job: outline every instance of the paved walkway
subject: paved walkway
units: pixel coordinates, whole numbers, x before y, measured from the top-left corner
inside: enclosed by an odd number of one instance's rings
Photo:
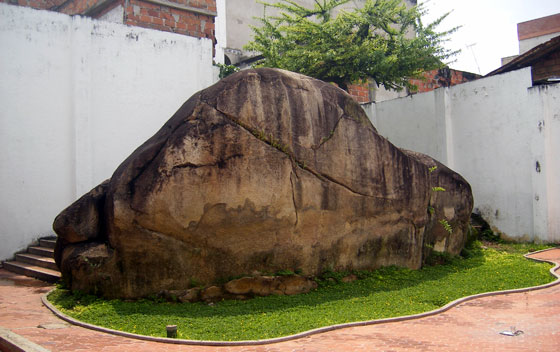
[[[296,351],[300,352],[323,351],[473,351],[560,351],[560,285],[528,292],[485,297],[465,302],[445,312],[429,317],[399,322],[341,329],[286,342],[257,346],[215,347],[176,345],[131,339],[98,332],[79,327],[69,325],[58,318],[42,305],[41,296],[53,287],[39,281],[10,273],[0,268],[0,326],[51,351],[127,351],[140,352],[145,351],[242,352],[265,352]],[[560,248],[538,253],[532,257],[560,262]],[[524,333],[517,336],[504,336],[499,333],[512,327]]]

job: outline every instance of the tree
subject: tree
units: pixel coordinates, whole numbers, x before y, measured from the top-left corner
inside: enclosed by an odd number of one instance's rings
[[[456,54],[442,47],[448,35],[458,28],[439,33],[435,29],[446,15],[426,26],[421,22],[421,15],[426,11],[417,6],[407,9],[401,0],[367,0],[362,8],[346,11],[338,8],[350,0],[315,0],[315,6],[310,9],[302,6],[292,0],[281,0],[276,3],[260,2],[266,7],[279,9],[280,15],[260,17],[261,27],[252,27],[254,34],[253,40],[245,46],[245,49],[261,53],[263,58],[255,66],[283,68],[337,84],[345,90],[348,84],[370,78],[387,88],[399,90],[405,87],[412,87],[408,79],[421,77],[422,72],[443,67],[443,61]],[[412,37],[406,37],[410,30],[416,34]]]

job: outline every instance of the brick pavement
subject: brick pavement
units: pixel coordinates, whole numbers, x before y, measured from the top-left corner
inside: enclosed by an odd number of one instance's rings
[[[399,322],[340,329],[286,342],[256,346],[235,346],[223,347],[178,345],[138,340],[102,333],[68,324],[59,319],[41,304],[41,296],[53,287],[36,280],[16,275],[0,269],[0,326],[5,328],[51,351],[126,351],[141,352],[145,351],[242,352],[267,352],[296,351],[301,352],[324,351],[560,351],[560,285],[538,290],[479,298],[462,303],[445,312],[433,316]],[[560,248],[531,255],[535,257],[560,262]],[[524,333],[517,336],[504,336],[499,333],[513,326]]]

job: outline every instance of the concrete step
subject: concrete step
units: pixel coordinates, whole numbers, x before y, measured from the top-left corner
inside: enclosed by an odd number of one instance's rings
[[[29,253],[23,253],[19,254],[16,254],[15,258],[16,262],[23,262],[37,266],[49,269],[58,271],[54,258],[50,257],[47,257]]]
[[[20,274],[27,276],[33,277],[41,280],[54,283],[58,281],[61,277],[60,272],[26,263],[17,261],[13,261],[9,262],[4,262],[3,267],[7,270]]]
[[[37,246],[31,246],[29,247],[28,248],[28,253],[51,258],[54,258],[54,250],[53,248],[49,248]]]
[[[50,248],[54,249],[56,244],[56,239],[52,239],[51,238],[47,239],[40,239],[39,242],[39,246],[41,247]]]

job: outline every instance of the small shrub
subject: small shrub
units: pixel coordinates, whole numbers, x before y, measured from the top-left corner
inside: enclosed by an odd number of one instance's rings
[[[479,234],[477,229],[471,225],[469,223],[467,230],[467,236],[465,244],[465,248],[469,248],[472,247],[479,238]]]
[[[451,263],[453,260],[454,256],[446,252],[441,252],[433,250],[430,254],[426,259],[426,265],[432,266],[437,265],[443,265]]]
[[[326,269],[318,278],[318,281],[319,285],[324,284],[341,283],[343,278],[349,275],[350,273],[346,271],[344,271],[336,272],[330,269]]]
[[[230,75],[239,71],[240,71],[240,68],[233,65],[220,64],[216,64],[215,66],[219,67],[220,72],[219,73],[219,78],[221,79],[226,77]]]
[[[194,287],[198,287],[202,286],[202,283],[198,280],[195,278],[191,278],[189,282],[189,287],[193,288]]]
[[[482,255],[482,250],[481,243],[477,240],[469,241],[467,238],[467,243],[460,253],[460,256],[465,259],[473,258],[473,257]]]
[[[429,204],[428,208],[428,212],[432,217],[435,213],[435,209],[431,206]]]
[[[491,242],[500,242],[501,240],[499,234],[495,233],[490,229],[484,229],[480,235],[480,239]]]

